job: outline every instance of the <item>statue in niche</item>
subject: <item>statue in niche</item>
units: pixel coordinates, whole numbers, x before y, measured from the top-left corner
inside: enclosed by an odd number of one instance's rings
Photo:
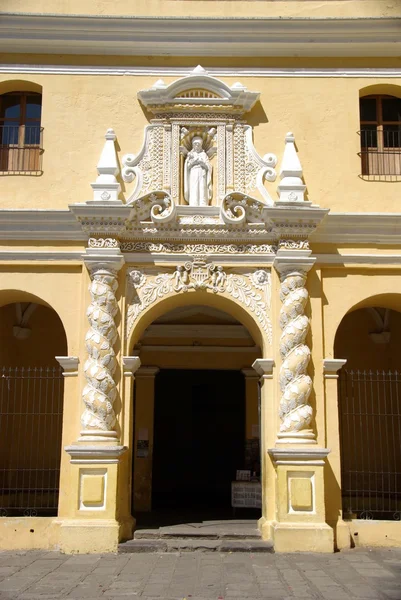
[[[212,196],[212,167],[208,155],[203,147],[203,138],[199,136],[195,136],[192,140],[192,148],[187,154],[184,165],[184,197],[190,206],[208,206]]]

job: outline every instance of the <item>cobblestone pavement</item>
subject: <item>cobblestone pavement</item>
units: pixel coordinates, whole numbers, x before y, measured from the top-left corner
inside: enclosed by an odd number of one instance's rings
[[[54,552],[38,552],[0,553],[0,598],[4,600],[75,599],[95,600],[103,599],[107,600],[143,598],[147,600],[203,600],[268,599],[272,600],[313,599],[341,600],[352,599],[401,599],[401,549],[356,549],[331,555],[313,554],[253,554],[237,553],[225,554],[196,552],[192,553],[170,554],[81,555],[69,556]]]

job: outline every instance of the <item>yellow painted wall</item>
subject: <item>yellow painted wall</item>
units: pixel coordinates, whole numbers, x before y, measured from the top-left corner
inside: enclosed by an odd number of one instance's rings
[[[231,85],[239,79],[251,90],[261,91],[261,101],[246,118],[254,128],[255,145],[260,155],[273,151],[281,161],[284,148],[284,136],[288,130],[294,131],[310,200],[333,211],[368,211],[396,212],[398,208],[398,195],[394,193],[394,187],[385,182],[367,181],[360,178],[359,137],[359,91],[372,85],[372,79],[338,78],[256,78],[242,77],[223,77],[226,84]],[[9,76],[2,74],[0,78],[0,91],[10,88],[10,80],[15,80],[15,91],[20,88],[19,80],[27,80],[43,87],[43,173],[40,177],[18,176],[2,177],[2,208],[49,208],[66,209],[69,203],[87,201],[93,194],[89,184],[97,178],[96,167],[103,145],[105,129],[112,126],[117,134],[119,159],[126,153],[138,153],[141,147],[147,119],[136,97],[138,91],[153,85],[158,77],[143,77],[56,75]],[[396,81],[383,79],[379,83],[391,85],[393,92],[401,96],[401,84],[396,88]],[[122,183],[122,198],[127,198],[134,185]],[[276,198],[276,183],[269,183],[268,187],[273,198]],[[164,77],[167,84],[175,81],[175,77]],[[236,63],[227,59],[226,66],[235,66]],[[194,58],[193,67],[202,60]],[[365,66],[371,67],[370,61],[366,59]]]

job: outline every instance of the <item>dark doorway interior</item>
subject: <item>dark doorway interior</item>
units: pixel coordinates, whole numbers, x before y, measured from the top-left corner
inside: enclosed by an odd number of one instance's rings
[[[245,428],[245,392],[244,377],[240,371],[207,370],[161,370],[156,378],[155,389],[154,438],[152,488],[152,510],[183,508],[210,512],[211,508],[230,510],[231,481],[235,479],[236,469],[243,467]]]

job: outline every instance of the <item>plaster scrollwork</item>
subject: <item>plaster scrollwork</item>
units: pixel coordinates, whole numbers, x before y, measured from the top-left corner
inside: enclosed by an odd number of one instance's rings
[[[280,240],[278,245],[278,249],[281,250],[283,249],[288,250],[310,250],[309,240],[304,239],[298,240],[293,240],[288,239],[284,240]]]
[[[187,244],[158,243],[148,242],[134,242],[126,241],[121,243],[121,251],[126,252],[180,254],[187,254],[191,255],[202,254],[206,255],[213,254],[226,254],[230,255],[241,254],[273,254],[277,251],[275,245],[265,244],[207,244],[203,243]]]
[[[244,170],[245,186],[244,193],[251,194],[257,190],[261,195],[267,205],[272,206],[274,202],[264,185],[264,181],[274,182],[277,175],[275,169],[277,162],[277,158],[274,154],[270,153],[260,157],[254,146],[252,136],[252,127],[248,125],[244,125],[244,141],[245,147],[242,155],[245,162]]]
[[[154,224],[163,223],[167,223],[174,219],[176,211],[176,206],[170,195],[161,191],[156,191],[158,192],[151,193],[133,201],[132,208],[132,217],[137,221],[146,221],[151,220]]]
[[[263,211],[266,205],[262,202],[239,192],[235,192],[226,196],[223,201],[221,207],[221,217],[224,223],[228,225],[238,225],[246,223],[260,223],[264,221],[263,215]]]
[[[280,339],[280,353],[282,360],[280,372],[280,381],[281,395],[279,416],[281,420],[280,433],[293,433],[308,429],[311,423],[313,412],[308,400],[312,389],[312,381],[307,372],[311,351],[305,342],[310,326],[309,318],[305,314],[305,307],[308,300],[308,292],[305,286],[307,274],[301,270],[292,269],[281,273],[281,281],[280,298],[282,302],[280,313],[280,325],[282,332]]]
[[[115,238],[94,238],[92,237],[88,239],[88,247],[91,248],[119,248],[120,246],[120,241]]]
[[[87,383],[82,393],[83,402],[85,407],[81,420],[82,425],[85,431],[101,430],[106,431],[113,431],[116,420],[113,404],[117,395],[116,384],[113,377],[116,367],[116,356],[113,347],[117,339],[117,328],[114,320],[118,310],[118,306],[115,295],[118,286],[117,279],[117,271],[110,268],[105,268],[101,265],[91,269],[91,280],[90,288],[91,302],[87,310],[87,316],[90,327],[85,337],[85,341],[88,358],[84,366],[84,372]]]
[[[163,159],[164,133],[164,126],[152,124],[145,128],[145,138],[143,146],[141,150],[137,155],[133,154],[126,154],[122,160],[123,165],[122,172],[122,177],[125,182],[130,183],[135,181],[135,185],[133,191],[127,201],[128,206],[140,196],[163,188]]]
[[[215,293],[226,293],[253,313],[266,333],[270,344],[272,340],[272,328],[269,316],[271,279],[268,271],[260,269],[248,274],[232,273],[227,273],[223,266],[207,262],[200,257],[177,266],[174,272],[168,272],[159,274],[151,273],[144,273],[136,269],[129,272],[129,286],[126,331],[128,338],[139,315],[156,301],[171,293],[185,293],[191,290],[200,290]]]

